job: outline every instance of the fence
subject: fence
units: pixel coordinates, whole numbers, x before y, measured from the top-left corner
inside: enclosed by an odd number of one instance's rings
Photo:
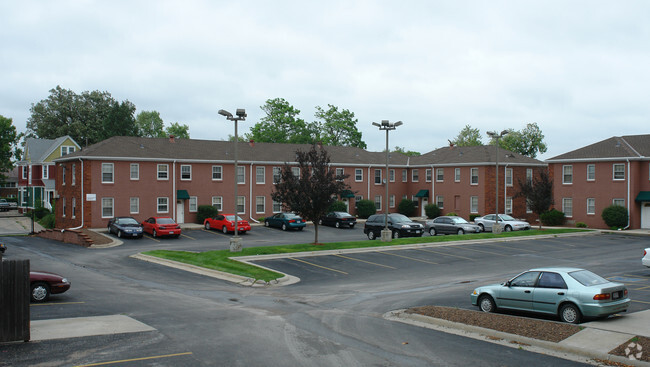
[[[30,264],[29,260],[2,260],[0,255],[0,342],[19,341],[30,341],[30,283],[29,278]]]

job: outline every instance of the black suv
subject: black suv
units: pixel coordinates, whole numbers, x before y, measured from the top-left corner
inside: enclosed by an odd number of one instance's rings
[[[409,237],[422,237],[424,229],[423,225],[412,221],[407,216],[396,213],[388,214],[388,227],[392,232],[392,238]],[[367,220],[364,227],[364,232],[368,237],[371,240],[381,236],[381,232],[385,226],[385,214],[376,214],[370,216]]]

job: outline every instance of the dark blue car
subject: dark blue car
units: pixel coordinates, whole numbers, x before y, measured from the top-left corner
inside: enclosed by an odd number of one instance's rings
[[[143,235],[143,227],[137,220],[132,217],[116,217],[109,220],[108,227],[108,232],[116,234],[120,238],[141,238]]]
[[[293,213],[288,213],[284,212],[282,213],[278,213],[270,217],[266,218],[264,223],[266,227],[276,227],[280,228],[285,231],[289,229],[293,229],[302,230],[306,225],[305,221],[299,216]]]

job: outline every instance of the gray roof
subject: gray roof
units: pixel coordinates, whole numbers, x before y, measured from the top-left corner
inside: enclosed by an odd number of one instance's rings
[[[70,136],[67,135],[54,139],[25,138],[25,146],[28,147],[29,152],[26,151],[23,156],[23,162],[28,160],[32,163],[40,163],[44,161],[52,152],[68,138],[75,142]],[[30,155],[27,158],[27,152]]]
[[[650,135],[628,135],[630,136],[612,137],[604,140],[554,157],[547,160],[548,162],[574,160],[598,160],[630,158],[637,159],[645,159],[650,158]]]
[[[76,152],[57,159],[57,162],[80,158],[103,160],[135,160],[205,162],[232,162],[234,158],[234,145],[232,141],[223,141],[188,139],[174,139],[173,142],[167,138],[119,137],[113,137]],[[395,152],[390,153],[390,165],[400,167],[465,163],[468,164],[493,164],[496,152],[493,146],[442,148],[414,158]],[[277,163],[296,162],[295,151],[308,151],[312,146],[308,144],[251,143],[241,142],[238,145],[238,161],[243,164],[254,162]],[[329,153],[331,162],[336,165],[375,166],[386,164],[386,152],[370,152],[360,148],[336,146],[337,147],[325,147]],[[499,162],[520,165],[546,165],[543,162],[501,149]]]

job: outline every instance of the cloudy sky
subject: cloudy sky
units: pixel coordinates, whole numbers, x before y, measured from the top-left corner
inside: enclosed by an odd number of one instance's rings
[[[130,100],[139,110],[158,110],[164,121],[188,124],[192,138],[224,140],[235,130],[217,111],[245,108],[249,118],[239,126],[243,134],[264,115],[260,108],[267,99],[282,97],[299,110],[303,119],[313,122],[315,107],[331,104],[354,112],[369,150],[383,151],[386,136],[370,123],[384,119],[405,123],[390,135],[390,145],[424,153],[443,146],[468,124],[481,130],[523,129],[527,123],[536,122],[545,136],[549,151],[537,158],[545,159],[613,136],[650,133],[650,1],[336,1],[4,1],[0,2],[0,115],[11,118],[19,131],[25,131],[30,105],[48,97],[50,90],[58,85],[79,93],[93,90],[108,91],[119,101]]]

